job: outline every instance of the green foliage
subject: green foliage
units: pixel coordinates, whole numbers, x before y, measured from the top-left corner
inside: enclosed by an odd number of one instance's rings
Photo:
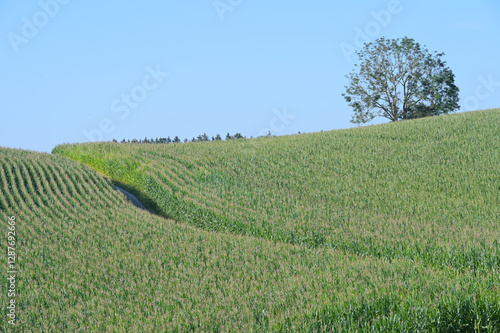
[[[454,81],[454,75],[451,70],[441,58],[445,53],[430,52],[412,39],[406,37],[401,39],[389,39],[381,38],[372,43],[367,43],[361,51],[357,52],[360,63],[356,70],[346,76],[349,80],[349,84],[346,88],[346,93],[342,94],[350,106],[354,109],[353,123],[366,123],[379,116],[395,121],[406,119],[412,119],[449,113],[459,108],[459,90]]]
[[[60,146],[54,151],[86,163],[112,178],[132,185],[157,204],[158,214],[208,230],[252,236],[290,244],[337,249],[360,255],[380,258],[420,260],[434,267],[452,267],[460,271],[472,270],[487,271],[500,268],[499,228],[494,223],[499,216],[498,193],[498,151],[492,141],[497,139],[498,110],[400,124],[395,127],[389,124],[362,129],[355,129],[280,138],[265,138],[178,147],[117,147],[107,144]]]
[[[7,222],[7,216],[15,215],[18,245],[16,313],[16,327],[9,326],[4,313],[0,318],[0,330],[12,332],[41,331],[69,332],[78,331],[106,332],[111,331],[143,332],[158,331],[311,331],[340,328],[347,331],[397,328],[401,331],[412,331],[419,319],[430,331],[457,330],[471,327],[494,331],[498,328],[499,280],[497,275],[491,273],[477,276],[458,275],[447,269],[435,270],[420,263],[406,260],[388,261],[325,249],[312,249],[228,234],[207,232],[155,216],[135,208],[103,178],[86,167],[62,157],[10,149],[0,149],[0,219]],[[137,162],[108,164],[108,168],[121,168],[137,174],[143,159]],[[0,306],[4,309],[8,301],[6,284],[0,284]],[[0,270],[0,279],[6,281],[6,270]],[[189,163],[183,163],[187,171],[194,166]],[[106,154],[95,152],[102,159]]]
[[[1,316],[0,331],[231,331],[462,332],[497,332],[500,328],[499,225],[500,161],[498,128],[500,109],[354,129],[295,136],[174,145],[124,145],[105,143],[58,146],[52,155],[0,148],[0,220],[15,214],[18,228],[18,326],[12,330]],[[99,173],[105,174],[147,202],[150,208],[176,221],[165,219],[132,207]],[[7,300],[6,284],[0,284],[0,307],[5,308]],[[97,169],[98,173],[83,165],[60,155],[65,155]],[[0,279],[5,281],[6,270],[0,270]]]

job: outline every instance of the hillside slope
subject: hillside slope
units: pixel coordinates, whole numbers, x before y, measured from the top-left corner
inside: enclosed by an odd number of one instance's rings
[[[58,146],[53,151],[85,163],[137,193],[160,214],[207,230],[254,236],[284,243],[338,249],[360,255],[391,259],[402,258],[421,261],[438,268],[450,266],[460,271],[474,270],[486,272],[500,268],[500,129],[500,110],[496,109],[346,130],[272,138],[218,142],[160,145],[120,144],[104,143]]]
[[[0,148],[0,217],[4,231],[2,243],[6,246],[9,217],[14,216],[16,223],[16,297],[8,296],[6,283],[0,284],[0,305],[4,309],[13,298],[16,303],[16,327],[9,324],[5,311],[0,317],[0,332],[51,331],[55,332],[98,331],[148,332],[152,331],[312,331],[327,328],[369,330],[374,327],[386,331],[413,331],[420,329],[434,330],[446,327],[460,329],[481,325],[491,330],[499,327],[499,278],[492,272],[472,277],[467,274],[458,275],[451,269],[437,270],[407,259],[391,260],[364,257],[329,249],[310,249],[295,245],[276,243],[256,238],[208,232],[158,217],[134,207],[103,178],[89,168],[62,157],[10,149]],[[7,269],[1,269],[0,280],[7,281]]]
[[[198,299],[188,309],[182,301],[169,308],[185,318],[183,323],[201,323],[202,329],[219,328],[232,330],[319,331],[323,329],[401,331],[494,331],[500,328],[499,224],[500,160],[499,110],[483,111],[362,128],[296,136],[220,142],[160,145],[129,145],[106,143],[58,146],[53,151],[89,165],[139,197],[150,209],[179,222],[168,226],[209,238],[197,243],[195,252],[216,255],[220,244],[227,244],[225,266],[219,263],[206,268],[199,260],[195,266],[199,270],[182,281],[188,296]],[[199,293],[199,283],[213,274],[215,278],[208,284],[211,291]],[[183,251],[194,250],[194,237],[182,245]],[[206,296],[215,297],[214,299],[235,302],[227,307]],[[169,300],[178,293],[174,289],[162,295]],[[184,227],[189,224],[208,231]],[[214,318],[226,318],[213,325]],[[175,266],[182,272],[187,266]],[[237,259],[229,253],[239,252]],[[172,261],[170,253],[163,257]]]

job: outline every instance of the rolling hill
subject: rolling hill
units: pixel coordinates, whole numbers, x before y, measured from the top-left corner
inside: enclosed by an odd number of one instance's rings
[[[436,268],[449,266],[459,270],[490,271],[499,267],[500,213],[500,113],[498,109],[360,128],[294,136],[218,142],[160,145],[144,145],[104,143],[58,146],[53,153],[64,155],[88,165],[142,197],[154,211],[166,217],[212,231],[252,236],[284,243],[335,249],[366,256],[389,259],[404,258],[427,263]]]
[[[16,218],[16,308],[17,322],[14,328],[1,316],[0,331],[316,331],[331,330],[356,331],[495,331],[500,328],[499,227],[500,158],[499,109],[361,128],[284,137],[187,144],[142,145],[103,143],[57,146],[51,155],[0,147],[0,211],[6,244],[9,216]],[[136,195],[154,214],[135,207],[113,188],[113,183]],[[4,310],[9,302],[6,284],[1,284],[0,301]],[[7,281],[7,269],[2,269],[0,279]]]

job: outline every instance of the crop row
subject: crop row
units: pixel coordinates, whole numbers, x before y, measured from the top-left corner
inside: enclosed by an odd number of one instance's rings
[[[272,242],[257,238],[209,232],[155,216],[133,207],[105,179],[84,166],[62,157],[0,148],[0,218],[5,222],[7,216],[15,215],[17,223],[18,254],[17,325],[14,329],[8,325],[3,314],[0,318],[0,331],[189,331],[310,331],[336,328],[348,331],[370,330],[374,326],[384,331],[447,330],[470,330],[477,327],[492,332],[500,328],[500,279],[492,272],[475,276],[460,274],[448,269],[434,269],[422,263],[404,259],[389,260],[365,257],[324,248],[312,248]],[[0,284],[0,306],[4,309],[8,301],[5,284]],[[5,270],[0,270],[0,279],[6,281]]]
[[[113,179],[130,185],[140,194],[154,202],[160,214],[207,230],[249,235],[281,242],[338,249],[361,255],[390,259],[403,258],[423,261],[436,267],[450,266],[461,271],[468,270],[490,271],[500,268],[499,228],[500,206],[500,138],[497,125],[500,121],[500,112],[496,110],[478,112],[363,128],[280,138],[174,145],[140,145],[94,144],[58,147],[53,151],[85,162]]]

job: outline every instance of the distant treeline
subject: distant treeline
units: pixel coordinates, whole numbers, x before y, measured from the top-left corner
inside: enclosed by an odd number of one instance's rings
[[[156,138],[149,138],[145,137],[144,139],[134,139],[130,140],[128,139],[124,139],[119,143],[135,143],[158,144],[178,143],[185,142],[196,142],[217,141],[221,141],[222,139],[221,135],[219,134],[210,138],[206,133],[204,133],[194,137],[190,140],[186,138],[182,141],[177,135],[172,140],[169,136],[165,138],[164,137]],[[247,138],[240,133],[237,133],[233,135],[227,134],[224,140],[242,139]],[[266,136],[273,136],[270,132]],[[113,142],[119,142],[115,139],[112,139]]]

